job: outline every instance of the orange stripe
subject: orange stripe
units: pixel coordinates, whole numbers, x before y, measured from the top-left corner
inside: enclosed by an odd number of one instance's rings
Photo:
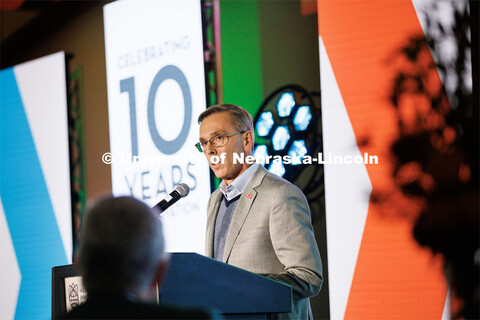
[[[387,60],[407,41],[409,36],[423,33],[411,1],[340,1],[318,0],[319,29],[352,125],[357,141],[368,141],[368,144],[359,144],[360,152],[379,155],[381,164],[366,166],[373,188],[373,192],[393,190],[396,201],[380,208],[370,201],[369,209],[346,311],[345,318],[362,319],[409,319],[422,318],[441,319],[447,290],[441,269],[441,261],[433,259],[427,250],[420,249],[411,236],[413,220],[418,213],[420,205],[410,201],[395,190],[391,178],[392,160],[388,158],[389,148],[397,135],[397,119],[393,107],[388,100],[396,71]],[[398,208],[408,211],[407,217],[398,216]],[[441,87],[441,82],[438,74],[433,81]],[[433,57],[428,57],[433,63]]]

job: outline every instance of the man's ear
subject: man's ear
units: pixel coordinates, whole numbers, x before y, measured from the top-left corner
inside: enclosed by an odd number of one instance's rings
[[[158,303],[157,289],[160,289],[168,269],[169,263],[169,255],[161,259],[157,265],[154,273],[153,278],[148,289],[139,293],[138,298],[143,301],[150,302],[154,302],[156,298]],[[157,286],[158,283],[158,288]]]
[[[244,152],[253,152],[253,142],[254,144],[253,137],[253,132],[249,130],[245,132],[244,141],[243,139],[244,145],[243,144]]]
[[[160,261],[157,266],[155,273],[154,283],[152,284],[154,287],[157,282],[158,284],[159,289],[162,285],[164,279],[169,267],[170,261],[169,257],[165,257],[160,260]]]

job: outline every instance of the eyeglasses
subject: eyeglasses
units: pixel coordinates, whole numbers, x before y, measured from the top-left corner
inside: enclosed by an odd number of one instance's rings
[[[204,152],[204,151],[208,144],[209,142],[211,145],[211,147],[221,147],[227,144],[230,137],[234,135],[241,134],[245,133],[247,130],[237,132],[228,134],[221,134],[213,137],[208,140],[202,141],[195,144],[196,147],[199,152]]]

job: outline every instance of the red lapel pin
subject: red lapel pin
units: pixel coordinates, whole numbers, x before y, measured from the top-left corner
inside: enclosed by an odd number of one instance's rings
[[[248,194],[247,197],[247,199],[251,199],[252,195],[253,194]]]

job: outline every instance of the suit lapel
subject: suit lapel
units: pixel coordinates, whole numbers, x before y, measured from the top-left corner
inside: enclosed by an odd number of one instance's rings
[[[247,185],[240,198],[237,206],[234,213],[227,236],[224,249],[223,257],[222,261],[226,263],[227,262],[231,252],[234,244],[249,213],[251,207],[258,193],[254,189],[260,184],[267,172],[264,168],[260,165],[252,177],[251,181]],[[217,211],[218,213],[218,206]]]
[[[218,188],[211,196],[207,210],[208,215],[207,219],[206,242],[206,250],[205,255],[208,257],[213,257],[213,244],[214,234],[215,222],[218,212],[221,200],[223,195]]]

